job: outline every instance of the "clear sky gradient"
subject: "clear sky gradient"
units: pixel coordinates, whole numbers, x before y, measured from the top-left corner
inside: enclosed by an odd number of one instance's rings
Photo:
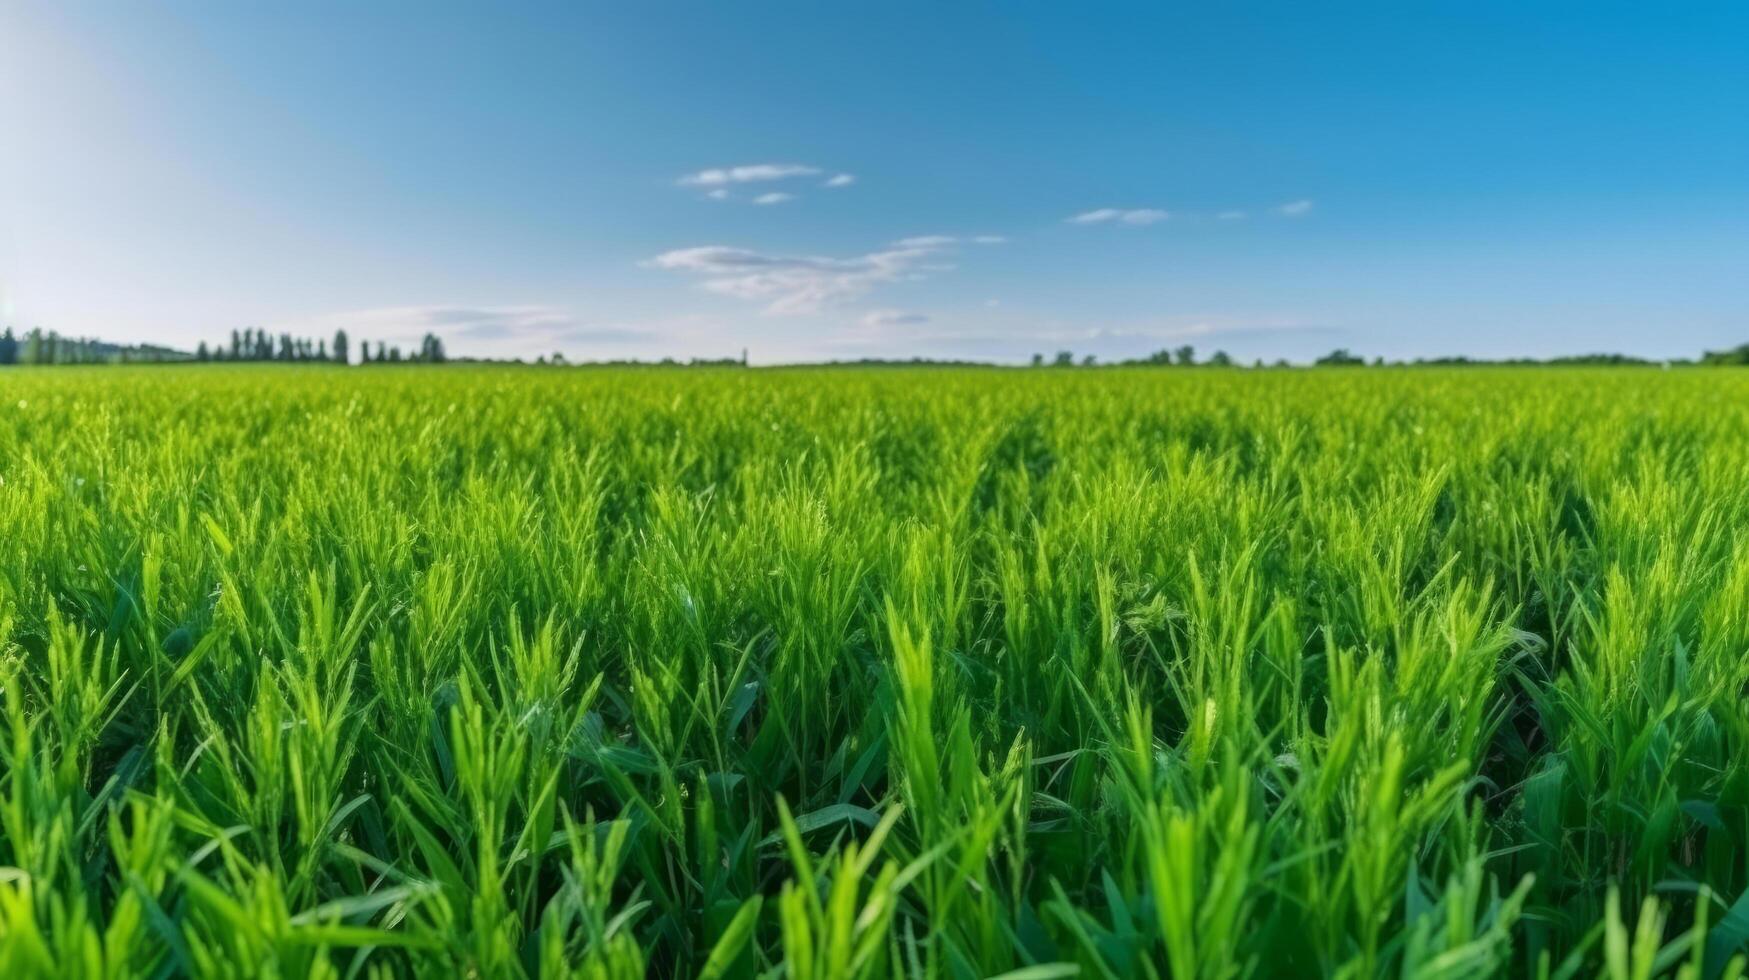
[[[1663,358],[1749,341],[1749,4],[1466,4],[620,3],[452,6],[434,3],[101,3],[0,0],[0,309],[6,322],[119,341],[218,342],[239,326],[407,343],[433,329],[458,353],[586,358],[732,356],[749,347],[754,362],[916,355],[1016,361],[1061,349],[1113,359],[1186,343],[1248,359],[1303,359],[1341,345],[1368,356],[1531,356],[1611,350]]]

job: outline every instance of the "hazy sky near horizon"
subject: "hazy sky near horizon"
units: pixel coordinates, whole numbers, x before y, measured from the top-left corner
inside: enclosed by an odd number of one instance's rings
[[[191,346],[241,326],[407,344],[435,330],[455,353],[585,358],[731,356],[748,347],[755,362],[913,355],[1009,360],[1066,349],[1112,359],[1186,343],[1243,357],[1303,359],[1341,345],[1368,356],[1535,356],[1603,350],[1672,357],[1749,341],[1749,4],[1533,4],[605,3],[539,5],[112,3],[0,0],[0,321],[70,334]]]

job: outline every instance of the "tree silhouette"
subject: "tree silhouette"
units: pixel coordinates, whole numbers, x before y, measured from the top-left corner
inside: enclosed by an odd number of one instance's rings
[[[1319,358],[1314,362],[1319,366],[1363,366],[1365,362],[1364,358],[1354,355],[1346,348],[1339,348]]]
[[[424,335],[418,360],[431,363],[441,363],[446,360],[443,343],[435,334],[428,333]]]

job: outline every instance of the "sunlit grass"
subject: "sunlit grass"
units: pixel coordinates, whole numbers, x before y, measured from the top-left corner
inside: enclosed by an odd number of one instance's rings
[[[1749,379],[1726,371],[1556,370],[1203,371],[371,369],[196,366],[6,370],[0,385],[0,976],[315,975],[942,977],[1720,975],[1749,936]]]

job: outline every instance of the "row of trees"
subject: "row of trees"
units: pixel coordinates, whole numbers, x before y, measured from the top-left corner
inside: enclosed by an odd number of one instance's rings
[[[1190,367],[1199,365],[1194,346],[1184,345],[1172,350],[1162,349],[1144,357],[1119,361],[1118,364],[1128,366],[1173,366]],[[1049,364],[1055,367],[1071,367],[1077,364],[1073,351],[1063,350],[1057,352]],[[1215,367],[1228,367],[1233,365],[1233,359],[1224,351],[1216,350],[1205,365]],[[1043,367],[1047,363],[1043,354],[1034,353],[1031,362],[1033,367]],[[1090,354],[1083,357],[1080,362],[1081,366],[1096,366],[1098,362],[1095,355]]]
[[[1749,344],[1743,344],[1733,348],[1722,351],[1707,351],[1703,353],[1700,363],[1708,365],[1730,365],[1734,366],[1749,365]]]
[[[37,327],[20,335],[8,326],[0,335],[0,365],[15,364],[67,364],[167,362],[189,360],[189,355],[184,352],[152,345],[121,345],[88,338],[64,337],[53,331],[46,332]]]
[[[210,346],[203,340],[196,349],[195,359],[199,361],[263,362],[270,361],[295,362],[326,361],[347,362],[347,340],[344,330],[336,333],[334,350],[331,355],[326,341],[294,337],[288,333],[282,333],[276,338],[257,327],[231,331],[229,346]]]
[[[324,339],[299,338],[284,332],[276,338],[257,328],[232,331],[229,346],[212,347],[203,341],[198,346],[193,359],[199,361],[244,362],[316,362],[351,363],[350,338],[344,329],[336,331],[331,345]],[[373,348],[369,341],[360,343],[360,363],[443,363],[448,359],[442,339],[428,332],[423,338],[419,350],[404,357],[400,346],[380,342]]]
[[[332,342],[295,337],[285,332],[276,337],[256,328],[232,331],[229,346],[200,343],[194,353],[153,345],[123,345],[87,338],[71,338],[37,328],[19,335],[10,326],[0,333],[0,365],[23,364],[63,364],[201,362],[314,362],[351,363],[350,340],[345,330],[336,331]],[[404,355],[400,346],[382,343],[361,342],[359,363],[444,363],[448,358],[442,339],[427,332],[417,350]]]
[[[1411,361],[1388,362],[1393,365],[1458,366],[1560,365],[1565,366],[1624,366],[1663,363],[1682,365],[1696,363],[1688,360],[1656,362],[1627,355],[1598,353],[1537,360],[1528,358],[1490,360],[1462,357],[1418,358]],[[1234,365],[1233,358],[1219,349],[1205,362],[1198,362],[1193,346],[1185,345],[1172,350],[1161,350],[1142,358],[1116,362],[1124,366],[1227,367]],[[1315,359],[1313,365],[1320,367],[1360,367],[1369,365],[1367,360],[1345,348],[1339,348]],[[1749,343],[1730,350],[1705,353],[1698,363],[1710,365],[1749,365]],[[1060,350],[1048,364],[1055,367],[1073,367],[1077,363],[1073,352]],[[1031,361],[1034,367],[1047,366],[1043,354],[1034,354]],[[1081,366],[1094,366],[1098,363],[1093,355],[1087,355],[1079,361]],[[1381,357],[1376,357],[1370,362],[1372,366],[1384,366],[1388,363]],[[1275,367],[1289,367],[1289,361],[1277,360]],[[1265,363],[1259,359],[1253,366],[1261,368]]]
[[[88,338],[70,338],[36,328],[18,336],[10,326],[0,333],[0,364],[156,363],[186,361],[251,362],[309,362],[352,363],[350,338],[344,329],[336,331],[331,344],[326,340],[295,337],[287,332],[274,337],[258,327],[232,331],[228,346],[200,343],[193,354],[157,345],[121,345]],[[1422,358],[1395,364],[1436,365],[1648,365],[1654,362],[1626,355],[1601,353],[1539,360],[1525,359],[1486,360],[1463,357]],[[361,342],[359,363],[443,363],[449,360],[441,337],[426,333],[418,350],[405,354],[397,344]],[[1230,367],[1235,363],[1225,351],[1216,350],[1207,360],[1199,363],[1194,346],[1185,345],[1116,363],[1127,366]],[[1097,358],[1089,353],[1078,361],[1073,351],[1061,350],[1048,363],[1044,355],[1036,352],[1030,359],[1033,367],[1096,367]],[[1726,351],[1705,351],[1698,363],[1705,365],[1749,365],[1749,343]],[[1315,359],[1316,366],[1364,366],[1368,361],[1343,347]],[[746,365],[746,351],[740,359],[692,359],[694,365]],[[553,354],[550,364],[568,364],[562,352]],[[925,363],[915,358],[910,361],[864,361],[884,364]],[[1676,366],[1697,363],[1688,359],[1663,362]],[[1384,358],[1374,358],[1372,365],[1383,366]],[[1287,367],[1287,361],[1276,361],[1277,367]],[[659,363],[674,364],[674,359],[666,358]],[[538,363],[550,363],[543,356]]]

